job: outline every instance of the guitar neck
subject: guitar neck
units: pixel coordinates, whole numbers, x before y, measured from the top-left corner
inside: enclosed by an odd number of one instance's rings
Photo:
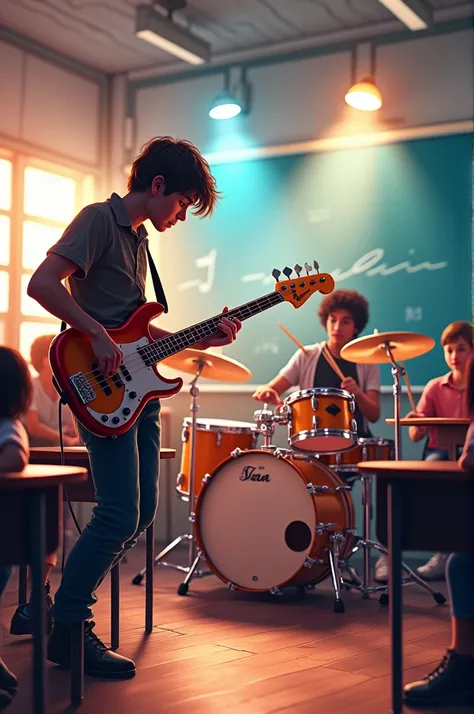
[[[222,320],[222,313],[203,321],[150,343],[143,347],[139,348],[139,352],[147,364],[151,365],[185,349],[220,331],[217,324]],[[236,318],[243,321],[282,302],[283,298],[280,293],[276,291],[228,311],[225,316],[229,318]]]

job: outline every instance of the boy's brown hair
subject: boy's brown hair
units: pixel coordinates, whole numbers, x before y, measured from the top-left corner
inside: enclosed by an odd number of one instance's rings
[[[153,179],[157,176],[163,175],[165,184],[165,196],[174,193],[180,193],[189,196],[194,206],[194,214],[205,217],[212,213],[219,195],[216,186],[216,180],[212,175],[209,165],[194,145],[188,141],[166,137],[155,137],[142,147],[140,154],[134,159],[128,182],[128,192],[145,192],[151,187]]]
[[[0,418],[10,418],[15,419],[26,413],[30,405],[32,392],[30,372],[26,363],[20,353],[15,350],[2,346],[0,348],[0,373],[3,377],[0,381]]]
[[[50,345],[55,336],[55,335],[50,334],[48,335],[42,335],[35,339],[31,345],[30,352],[30,361],[36,372],[40,373],[43,367],[44,360],[48,355]]]
[[[364,329],[367,324],[369,317],[369,309],[368,302],[364,296],[354,290],[342,289],[335,291],[327,296],[321,301],[318,312],[321,324],[326,330],[327,321],[330,313],[338,309],[345,309],[351,313],[354,323],[357,335]]]
[[[471,323],[464,321],[455,321],[447,326],[444,330],[441,336],[441,344],[443,347],[450,343],[454,342],[458,339],[461,338],[467,342],[473,348],[473,329]]]

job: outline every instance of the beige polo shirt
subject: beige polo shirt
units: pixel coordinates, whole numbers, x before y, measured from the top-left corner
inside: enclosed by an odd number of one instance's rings
[[[145,301],[145,289],[147,266],[147,232],[143,225],[138,226],[137,232],[133,231],[123,200],[114,192],[107,201],[93,204],[84,208],[66,229],[59,241],[48,250],[48,254],[52,253],[63,256],[75,263],[78,267],[68,280],[68,288],[72,296],[83,310],[104,326],[108,328],[121,326],[135,309]]]

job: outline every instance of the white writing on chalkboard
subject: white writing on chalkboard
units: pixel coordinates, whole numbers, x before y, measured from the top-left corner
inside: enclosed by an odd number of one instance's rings
[[[207,255],[200,257],[195,260],[195,264],[197,268],[207,269],[206,280],[196,279],[178,284],[178,290],[181,291],[196,288],[202,293],[206,293],[210,292],[213,286],[215,274],[215,270],[217,251],[213,247]]]
[[[351,277],[366,274],[369,278],[377,275],[384,276],[388,276],[403,271],[409,274],[415,274],[422,271],[435,271],[443,269],[448,266],[448,261],[443,261],[437,262],[423,261],[413,264],[408,260],[402,261],[390,267],[386,262],[381,262],[384,257],[384,250],[380,248],[376,248],[366,253],[356,260],[349,269],[345,270],[338,268],[329,271],[334,278],[338,283]],[[273,283],[273,278],[262,272],[243,275],[241,278],[241,282],[249,282],[260,281],[264,284],[268,284]],[[408,254],[413,254],[414,250],[410,250]],[[321,269],[325,268],[322,264]]]
[[[415,307],[411,306],[407,306],[405,309],[405,322],[417,321],[421,321],[423,318],[423,311],[421,306],[417,306]]]

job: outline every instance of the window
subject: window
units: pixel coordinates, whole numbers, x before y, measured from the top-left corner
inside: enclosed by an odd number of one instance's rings
[[[60,323],[26,294],[31,275],[46,256],[46,250],[59,239],[67,225],[81,208],[94,200],[94,178],[66,168],[56,166],[22,155],[0,153],[0,341],[19,350],[28,361],[32,341],[41,334],[58,333]]]

